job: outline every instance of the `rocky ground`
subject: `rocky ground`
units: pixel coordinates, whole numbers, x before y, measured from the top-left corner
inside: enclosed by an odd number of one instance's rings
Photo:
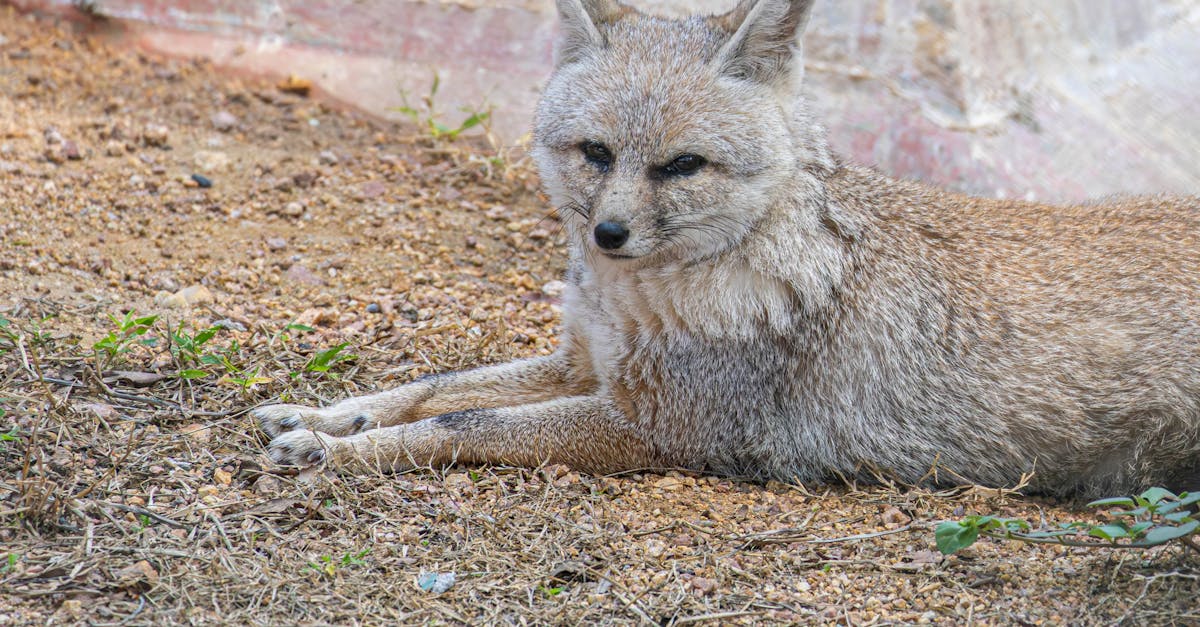
[[[384,477],[346,477],[330,471],[278,472],[265,459],[263,437],[245,410],[282,399],[314,404],[401,383],[421,375],[553,351],[562,265],[558,227],[526,161],[477,141],[445,141],[334,110],[275,84],[226,78],[203,62],[167,61],[109,47],[102,39],[0,10],[0,624],[410,624],[790,624],[1194,624],[1200,620],[1200,560],[1183,546],[1133,551],[983,541],[949,558],[935,550],[933,529],[939,521],[979,512],[1021,517],[1040,525],[1095,519],[1092,511],[978,488],[936,493],[887,487],[763,485],[681,473],[594,477],[564,469],[457,468]]]

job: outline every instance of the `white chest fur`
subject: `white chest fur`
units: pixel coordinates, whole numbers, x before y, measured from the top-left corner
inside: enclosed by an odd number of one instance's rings
[[[594,371],[603,386],[619,375],[621,366],[635,351],[653,351],[661,344],[668,343],[677,355],[679,348],[693,342],[719,342],[751,340],[765,333],[784,334],[795,324],[798,313],[796,298],[786,282],[757,271],[738,261],[723,260],[698,264],[674,264],[656,268],[630,269],[617,262],[604,261],[584,269],[579,284],[568,291],[566,302],[567,327],[588,349]]]

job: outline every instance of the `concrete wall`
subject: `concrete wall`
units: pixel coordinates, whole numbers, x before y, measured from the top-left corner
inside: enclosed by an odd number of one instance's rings
[[[1119,192],[1200,191],[1200,0],[826,0],[818,4],[806,43],[812,97],[831,129],[835,146],[850,157],[899,175],[919,177],[973,192],[1050,199],[1075,199]],[[325,95],[391,118],[404,93],[414,102],[427,91],[436,71],[442,82],[437,105],[451,124],[464,117],[458,107],[492,107],[496,131],[508,142],[525,133],[539,85],[551,68],[555,19],[551,0],[354,0],[89,0],[93,11],[122,25],[129,44],[182,56],[206,56],[231,70],[270,75],[296,74],[315,81]],[[635,2],[642,9],[663,13],[726,10],[734,0]],[[66,0],[8,0],[22,9],[64,12],[77,3]]]

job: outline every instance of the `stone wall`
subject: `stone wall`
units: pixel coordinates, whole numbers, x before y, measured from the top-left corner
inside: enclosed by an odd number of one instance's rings
[[[829,125],[836,148],[854,159],[902,176],[918,177],[979,194],[1071,200],[1119,192],[1200,191],[1200,0],[826,0],[819,3],[805,41],[812,98]],[[505,142],[519,141],[527,128],[539,85],[551,68],[555,19],[551,0],[356,0],[8,0],[20,9],[67,13],[82,3],[117,26],[129,44],[181,56],[206,56],[234,71],[275,76],[294,74],[315,81],[323,95],[389,118],[406,97],[413,103],[427,93],[436,73],[441,82],[435,105],[451,125],[467,115],[460,108],[493,110],[495,132]],[[634,3],[654,12],[721,11],[733,6],[733,0],[665,0]]]

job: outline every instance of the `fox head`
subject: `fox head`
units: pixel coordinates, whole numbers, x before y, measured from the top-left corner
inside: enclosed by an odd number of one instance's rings
[[[597,263],[659,264],[708,258],[736,245],[758,224],[805,169],[828,161],[821,133],[808,120],[799,91],[803,70],[799,40],[815,0],[744,0],[728,14],[675,20],[645,15],[614,0],[556,0],[562,24],[557,66],[544,91],[536,114],[534,154],[544,182],[576,246]]]

